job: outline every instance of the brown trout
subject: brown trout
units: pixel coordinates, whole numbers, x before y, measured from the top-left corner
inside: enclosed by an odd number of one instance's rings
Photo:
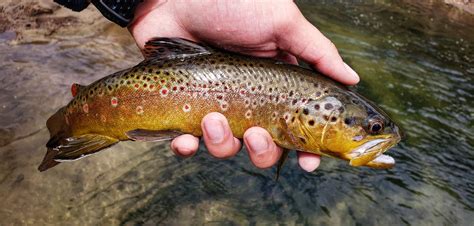
[[[286,150],[296,150],[348,160],[352,166],[366,166],[374,168],[391,168],[395,163],[394,159],[383,153],[400,141],[399,129],[384,112],[367,100],[344,86],[314,71],[270,59],[258,58],[236,54],[201,45],[191,41],[177,38],[155,38],[146,43],[144,52],[145,60],[132,68],[117,72],[86,86],[74,84],[71,89],[74,99],[47,120],[47,126],[51,135],[47,145],[48,151],[38,170],[44,171],[63,161],[75,160],[99,151],[124,140],[153,141],[172,139],[180,134],[186,133],[198,136],[202,135],[200,124],[202,117],[211,112],[219,112],[227,117],[234,136],[242,138],[245,130],[253,126],[263,127],[269,132],[276,143]]]

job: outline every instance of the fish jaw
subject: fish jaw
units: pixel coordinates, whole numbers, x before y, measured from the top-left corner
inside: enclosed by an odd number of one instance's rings
[[[376,168],[392,168],[395,164],[395,160],[391,157],[387,155],[383,155],[384,152],[394,146],[400,140],[394,137],[390,137],[386,138],[378,138],[367,142],[349,152],[346,156],[350,159],[350,166],[366,166]]]
[[[395,160],[394,158],[390,156],[385,154],[381,154],[373,160],[364,165],[371,168],[380,169],[387,169],[392,168],[395,164]]]

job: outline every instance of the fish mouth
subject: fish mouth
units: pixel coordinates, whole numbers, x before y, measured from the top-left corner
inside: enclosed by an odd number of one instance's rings
[[[391,161],[394,166],[395,162],[393,158],[387,155],[383,155],[383,153],[392,147],[397,144],[400,138],[394,137],[390,137],[386,138],[378,138],[367,142],[349,152],[348,156],[350,160],[350,165],[355,166],[361,166],[366,165],[370,162],[375,159],[381,158],[380,160],[387,162]]]

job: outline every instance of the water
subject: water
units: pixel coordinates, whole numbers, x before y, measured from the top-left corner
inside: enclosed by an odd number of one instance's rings
[[[12,41],[16,35],[11,31],[0,34],[0,201],[0,224],[74,224],[121,224],[128,225],[148,223],[173,224],[253,224],[272,223],[334,225],[467,225],[474,221],[474,177],[471,171],[474,165],[474,130],[473,126],[474,106],[474,18],[450,6],[439,3],[413,3],[409,1],[397,4],[386,1],[371,3],[318,2],[304,1],[298,3],[309,20],[335,42],[343,57],[362,77],[358,91],[381,105],[405,131],[407,139],[389,152],[397,161],[396,168],[389,170],[377,170],[349,167],[347,162],[324,158],[320,168],[312,174],[299,170],[293,152],[278,182],[274,181],[275,169],[260,170],[253,167],[244,151],[230,160],[215,160],[203,149],[194,157],[187,159],[176,158],[166,144],[151,144],[124,142],[89,158],[59,166],[40,174],[36,169],[42,158],[49,135],[45,127],[45,120],[70,99],[69,87],[74,82],[87,84],[105,75],[140,62],[140,55],[127,33],[100,20],[97,26],[79,26],[68,29],[62,28],[46,36],[41,32],[26,29],[18,43]]]

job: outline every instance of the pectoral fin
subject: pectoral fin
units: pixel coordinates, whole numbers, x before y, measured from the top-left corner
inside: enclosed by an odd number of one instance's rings
[[[155,142],[169,140],[173,139],[178,136],[183,134],[181,132],[169,130],[161,131],[150,130],[140,129],[130,131],[126,132],[127,137],[132,140],[137,141],[151,142]]]
[[[47,145],[48,151],[38,169],[41,171],[44,171],[58,164],[63,161],[70,161],[79,159],[85,157],[108,147],[118,142],[118,139],[102,135],[94,134],[86,134],[79,136],[75,137],[71,137],[60,139],[54,137],[49,141]]]

